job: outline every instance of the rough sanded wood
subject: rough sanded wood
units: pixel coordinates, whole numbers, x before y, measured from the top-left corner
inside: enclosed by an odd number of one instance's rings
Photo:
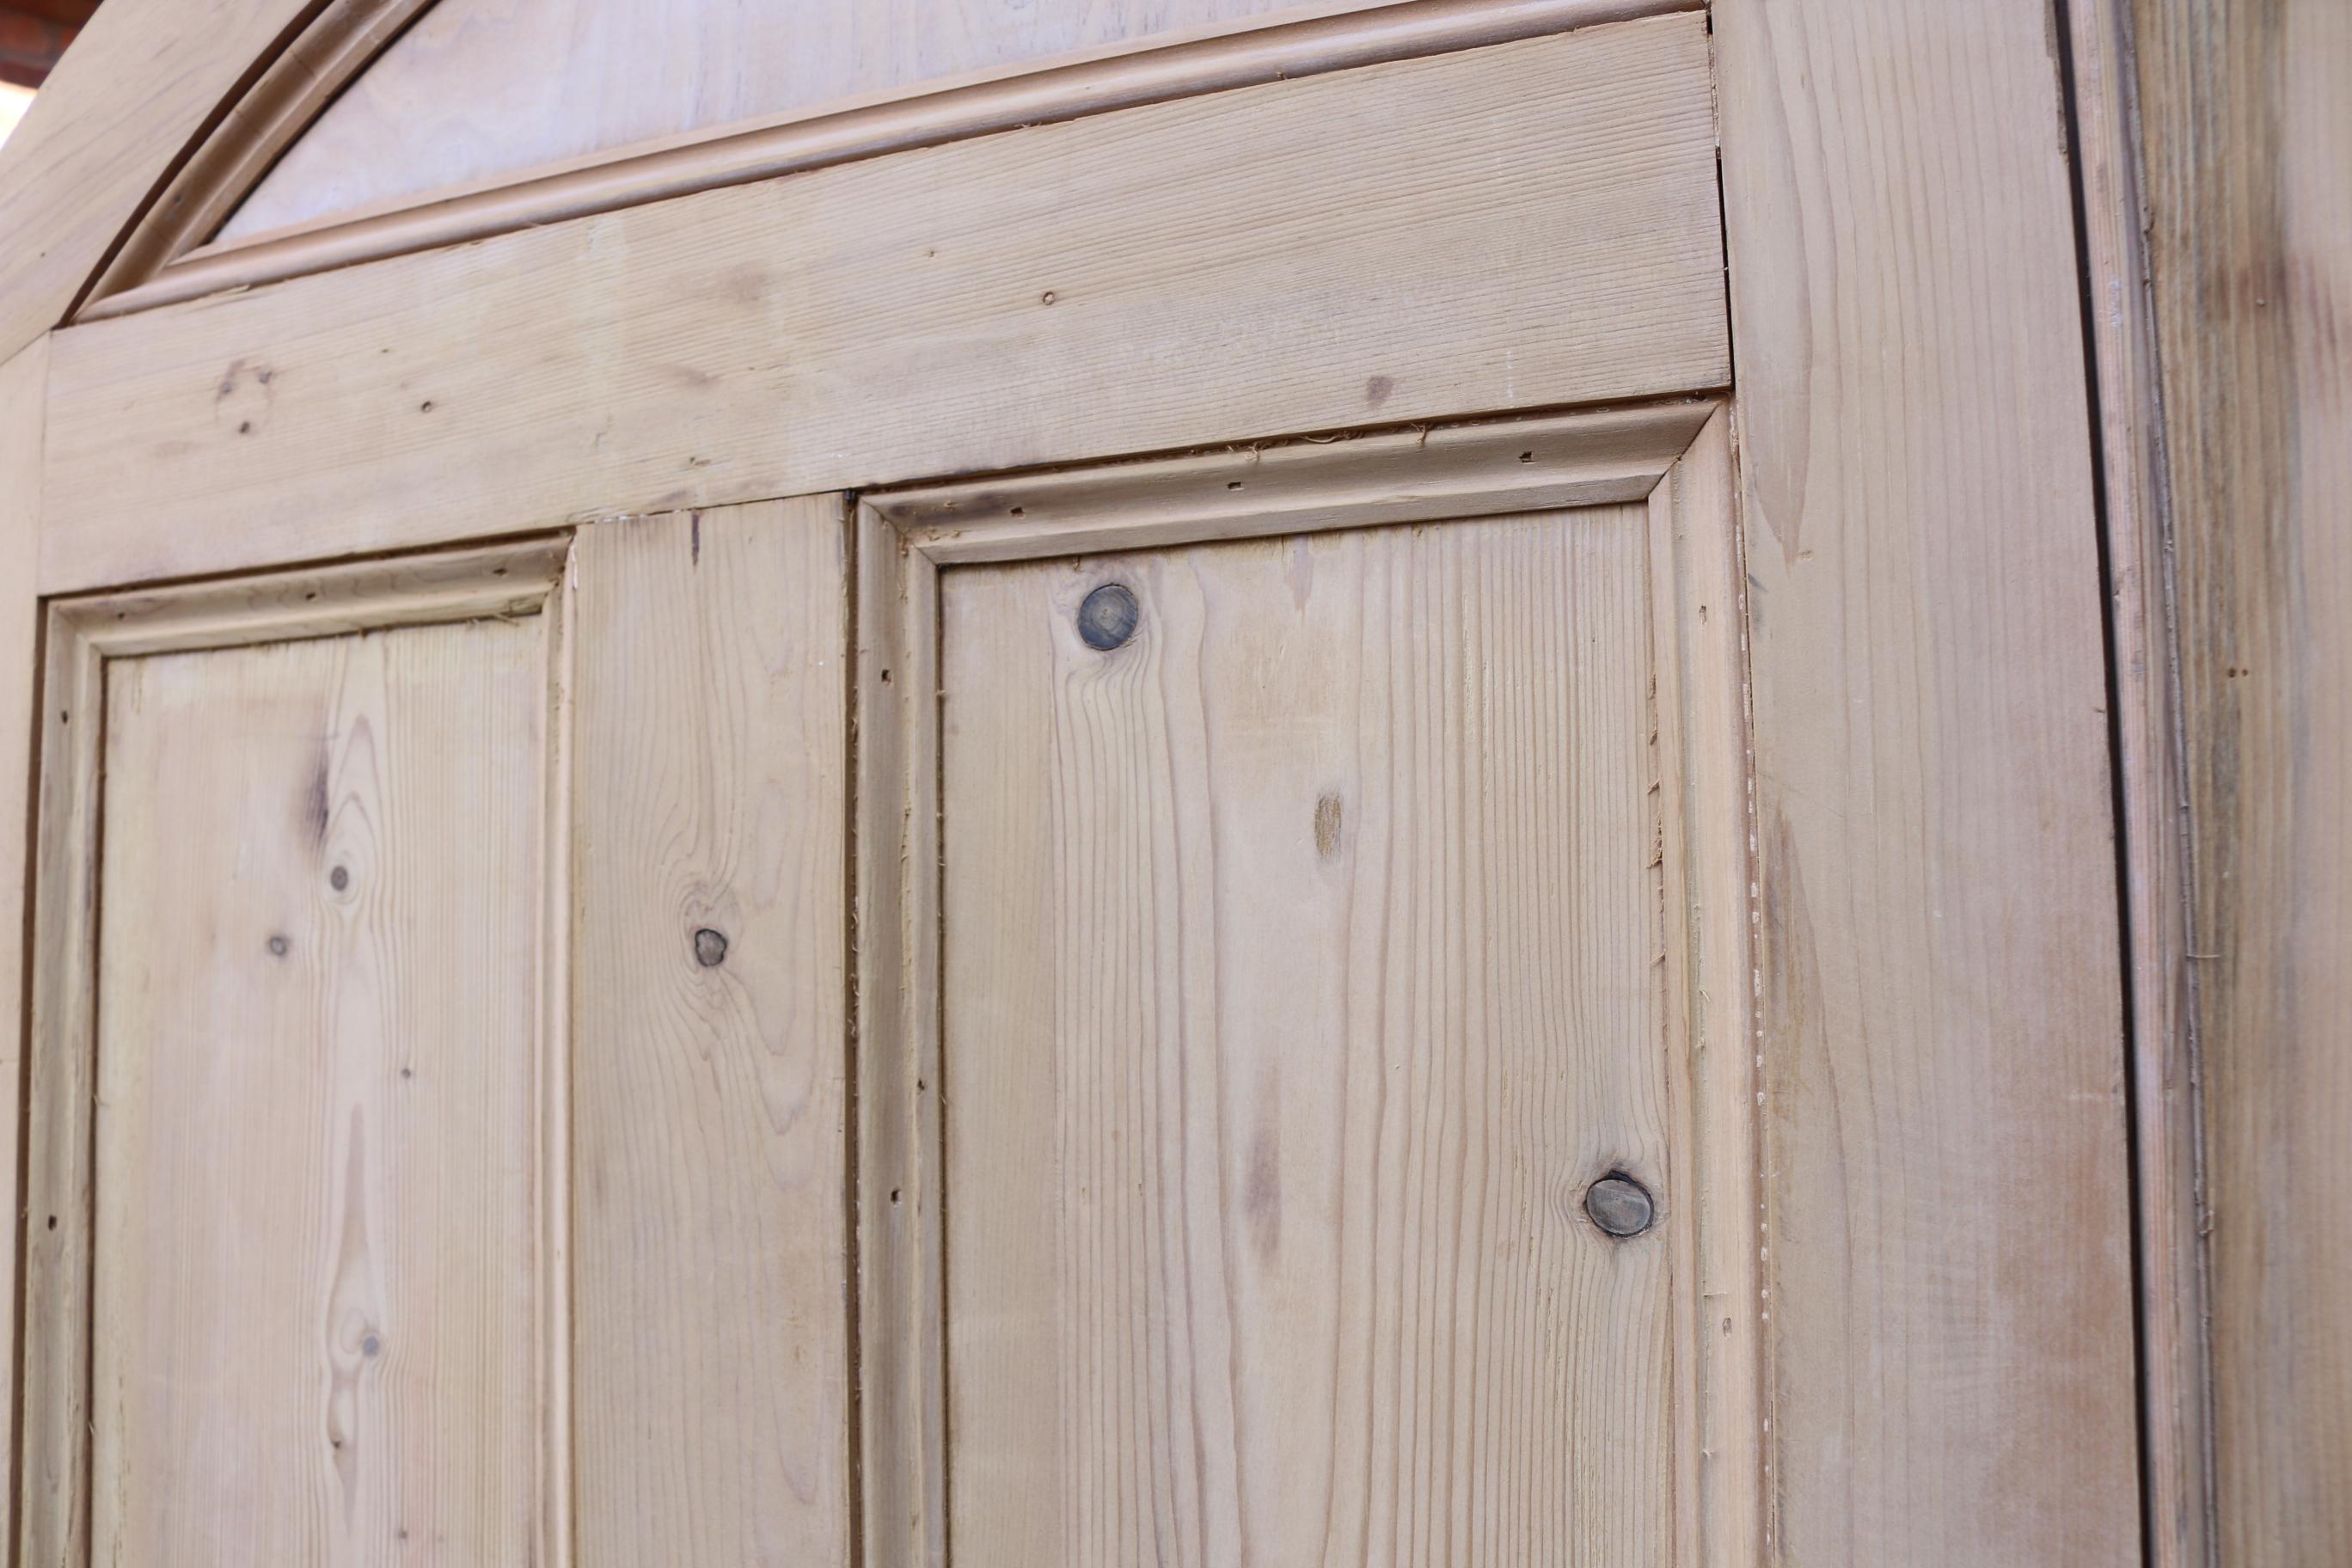
[[[842,1563],[848,1553],[847,1204],[845,1180],[846,574],[840,502],[822,498],[600,525],[581,533],[575,563],[573,1237],[576,1560],[584,1568],[656,1563]]]
[[[478,531],[1293,432],[1687,390],[1720,384],[1727,373],[1706,37],[1698,16],[1675,15],[1124,111],[661,204],[74,329],[54,349],[42,580],[53,589],[411,545]]]
[[[1823,0],[1720,0],[1716,10],[1759,797],[1773,1548],[1788,1563],[2136,1564],[2141,1560],[2116,891],[2080,298],[2050,12],[2026,0],[1852,6]]]
[[[2145,0],[2133,6],[2154,321],[2158,342],[2191,864],[2187,999],[2204,1071],[2216,1554],[2221,1563],[2318,1563],[2352,1560],[2352,1172],[2344,1155],[2352,1097],[2345,1019],[2352,1005],[2352,717],[2342,689],[2352,655],[2352,11],[2330,0]]]

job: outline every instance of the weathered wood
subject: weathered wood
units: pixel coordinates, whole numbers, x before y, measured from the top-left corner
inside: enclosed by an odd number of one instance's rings
[[[841,502],[819,498],[604,524],[582,531],[575,562],[574,860],[572,1358],[577,1561],[582,1563],[844,1562],[849,1551],[848,1280],[845,1125],[847,592]]]
[[[51,590],[404,546],[506,528],[1324,428],[1690,390],[1727,374],[1706,36],[1697,16],[1677,15],[1123,111],[631,210],[70,330],[53,347],[42,582]]]
[[[2352,1005],[2352,833],[2343,802],[2352,788],[2352,726],[2340,689],[2352,652],[2352,12],[2330,0],[2141,0],[2132,6],[2169,530],[2191,865],[2186,1002],[2204,1074],[2215,1505],[2211,1550],[2223,1563],[2315,1563],[2352,1558],[2352,1182],[2343,1156],[2352,1086],[2343,1019]]]
[[[1723,0],[1715,7],[1753,678],[1761,885],[1772,1549],[1788,1563],[2136,1563],[2140,1560],[2119,957],[2083,334],[2057,74],[2046,7],[2013,0],[1957,7],[1929,0],[1860,8],[1817,0]]]

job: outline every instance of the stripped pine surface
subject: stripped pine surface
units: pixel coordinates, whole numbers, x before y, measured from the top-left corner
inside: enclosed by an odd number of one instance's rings
[[[1646,511],[1636,505],[1014,565],[951,568],[942,577],[945,917],[944,1055],[951,1547],[965,1564],[1320,1562],[1628,1563],[1672,1555],[1670,1226],[1621,1242],[1598,1232],[1580,1206],[1588,1184],[1614,1169],[1637,1174],[1672,1215]],[[1083,642],[1074,617],[1095,587],[1129,586],[1141,615],[1131,641],[1105,653]]]
[[[421,1551],[475,1561],[522,1561],[533,1552],[538,1471],[533,1173],[540,804],[545,677],[538,623],[489,621],[114,661],[108,675],[92,1319],[92,1561],[200,1564],[378,1563]]]
[[[816,498],[614,523],[583,531],[575,557],[574,859],[572,1352],[578,1563],[837,1563],[847,1557],[849,1462],[845,1104],[847,651],[845,527],[837,498]]]
[[[43,588],[51,592],[401,548],[584,520],[1331,428],[1657,395],[1720,384],[1728,374],[1706,43],[1700,17],[1678,14],[1124,110],[667,201],[73,328],[53,344],[43,510]]]

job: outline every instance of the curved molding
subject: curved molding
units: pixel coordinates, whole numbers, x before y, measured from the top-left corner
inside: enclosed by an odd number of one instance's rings
[[[109,0],[81,33],[0,153],[0,360],[65,321],[153,198],[273,58],[325,7],[326,0]]]
[[[97,301],[147,282],[161,269],[211,237],[344,86],[360,74],[433,0],[328,0],[324,9],[264,68],[184,163],[133,228],[90,291]]]
[[[1699,8],[1702,0],[1423,0],[1364,11],[1283,22],[1210,37],[1139,40],[1113,53],[950,83],[937,82],[819,111],[677,138],[448,193],[412,205],[370,210],[195,250],[137,286],[92,302],[81,318],[98,320],[223,291],[484,238],[547,224],[906,150],[1205,93],[1564,32],[1596,24]],[[343,0],[347,4],[420,7],[420,0]]]

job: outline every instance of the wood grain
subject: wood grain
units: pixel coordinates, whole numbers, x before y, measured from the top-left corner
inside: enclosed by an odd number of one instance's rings
[[[2191,862],[2188,1004],[2205,1074],[2215,1495],[2213,1550],[2225,1563],[2318,1563],[2352,1557],[2352,1322],[2334,1305],[2352,1291],[2352,1185],[2341,1152],[2352,1091],[2342,1020],[2352,1001],[2352,841],[2342,804],[2352,781],[2352,732],[2339,689],[2352,650],[2352,181],[2342,154],[2352,142],[2352,14],[2325,0],[2245,4],[2170,0],[2133,5],[2147,217],[2147,265],[2158,341]]]
[[[843,1562],[849,1535],[847,1156],[845,1142],[847,590],[845,531],[837,499],[814,499],[604,524],[582,531],[576,558],[574,760],[573,1378],[579,1563]]]
[[[240,233],[190,250],[144,283],[91,300],[76,319],[96,319],[727,186],[1006,131],[1198,95],[1532,37],[1670,11],[1700,9],[1700,0],[1414,0],[1364,15],[1288,9],[1251,28],[1167,35],[1046,61],[996,68],[689,132],[373,203],[257,233]]]
[[[1076,5],[992,0],[716,0],[683,9],[664,0],[441,0],[332,105],[238,209],[224,233],[230,239],[341,212],[683,133],[1174,32],[1243,26],[1283,13],[1286,0],[1091,0]],[[1316,10],[1368,9],[1378,0],[1352,0]]]
[[[1727,374],[1706,38],[1699,17],[1677,15],[1119,112],[661,204],[73,329],[54,347],[42,582],[53,590],[355,552],[612,515],[1311,430],[1663,393],[1718,384]]]
[[[7,1244],[0,1252],[0,1312],[14,1329],[22,1246],[19,1172],[25,1034],[30,1009],[26,932],[33,893],[33,816],[40,607],[36,590],[40,458],[48,342],[43,335],[0,364],[0,1215],[7,1216]],[[0,1409],[14,1413],[18,1387],[15,1356],[0,1357]],[[0,1505],[0,1540],[15,1541],[12,1496]],[[0,1459],[14,1474],[14,1420],[8,1441],[0,1445]]]
[[[1582,1215],[1585,1185],[1614,1168],[1635,1173],[1675,1212],[1671,1179],[1646,511],[1597,509],[943,574],[946,1150],[952,1549],[963,1563],[1665,1561],[1671,1554],[1672,1226],[1613,1242]],[[1136,640],[1106,655],[1077,639],[1073,613],[1092,587],[1124,582],[1144,605]]]
[[[108,671],[101,960],[99,967],[92,1426],[92,1561],[203,1563],[382,1562],[425,1548],[463,1559],[523,1561],[536,1535],[535,993],[544,666],[536,625],[483,622],[111,662]]]
[[[1818,0],[1723,0],[1715,7],[1753,678],[1763,922],[1772,1552],[1789,1563],[2137,1563],[2140,1547],[2116,900],[2082,323],[2056,67],[2046,7],[2013,0],[1959,8],[1922,0],[1861,9]]]
[[[6,357],[61,321],[168,173],[241,88],[249,67],[269,55],[319,0],[112,0],[111,7],[93,15],[0,152],[0,350]]]

